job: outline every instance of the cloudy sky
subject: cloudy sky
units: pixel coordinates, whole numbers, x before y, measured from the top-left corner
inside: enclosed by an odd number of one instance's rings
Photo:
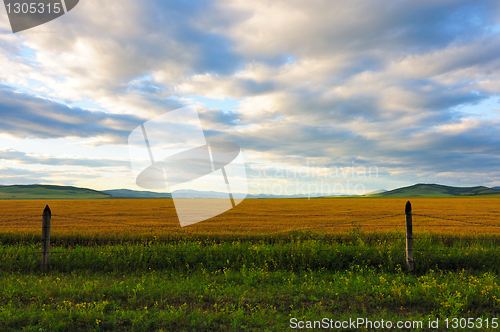
[[[393,188],[418,183],[434,183],[462,186],[500,186],[500,9],[497,0],[487,1],[419,1],[235,0],[221,1],[81,0],[77,7],[62,17],[40,26],[13,34],[4,6],[0,11],[0,185],[39,183],[73,185],[96,189],[139,188],[130,167],[127,139],[132,130],[154,117],[186,105],[194,105],[198,111],[207,139],[237,143],[243,150],[252,193],[282,193],[286,185],[287,193],[349,193]]]

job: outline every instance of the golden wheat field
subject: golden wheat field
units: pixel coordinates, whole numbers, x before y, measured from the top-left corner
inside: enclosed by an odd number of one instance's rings
[[[306,230],[323,233],[345,233],[355,228],[366,232],[383,231],[404,231],[405,227],[404,207],[407,199],[403,198],[319,198],[315,199],[247,199],[233,209],[208,220],[181,228],[177,219],[174,205],[172,199],[112,199],[90,200],[32,200],[0,201],[0,233],[19,232],[30,234],[40,234],[43,208],[48,204],[52,212],[52,236],[75,235],[98,237],[105,235],[117,238],[130,236],[139,237],[143,235],[163,237],[199,234],[250,234],[254,235],[278,233],[293,230]],[[412,198],[414,233],[424,232],[467,235],[480,234],[500,234],[500,197],[455,197],[451,198]],[[192,199],[194,207],[197,203],[196,199]]]

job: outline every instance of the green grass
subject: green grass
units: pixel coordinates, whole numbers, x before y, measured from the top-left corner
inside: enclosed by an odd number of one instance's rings
[[[51,233],[51,245],[60,246],[77,246],[129,245],[157,243],[162,244],[185,242],[218,244],[238,242],[260,244],[277,244],[301,241],[316,241],[325,244],[351,244],[362,243],[366,245],[378,245],[382,243],[399,243],[404,246],[405,233],[401,231],[362,231],[357,227],[345,233],[323,233],[319,230],[298,230],[282,231],[258,234],[212,233],[195,232],[189,233],[166,233],[158,234],[153,227],[150,232],[136,233],[131,232],[123,233],[101,233],[97,235],[93,233]],[[500,234],[478,234],[474,233],[454,235],[424,232],[413,234],[417,245],[424,243],[428,246],[445,244],[449,246],[456,245],[469,245],[479,243],[483,245],[500,247]],[[22,231],[0,232],[0,245],[39,245],[41,240],[40,230]]]
[[[468,238],[444,238],[430,234],[420,237],[415,244],[415,272],[405,272],[404,240],[388,236],[386,240],[375,239],[368,234],[353,231],[349,238],[318,238],[306,233],[296,233],[288,239],[249,239],[217,242],[209,239],[162,241],[155,239],[133,244],[89,245],[66,244],[54,246],[51,255],[51,270],[47,273],[40,272],[39,243],[4,244],[0,246],[0,329],[8,331],[227,331],[278,331],[289,330],[291,318],[314,321],[326,318],[337,320],[364,318],[375,320],[420,320],[427,324],[428,320],[439,318],[442,324],[439,330],[446,332],[442,320],[446,318],[497,318],[500,311],[499,265],[500,253],[496,237]],[[475,328],[470,331],[483,331],[488,329]]]
[[[430,318],[475,317],[494,318],[500,310],[498,280],[496,275],[489,273],[476,274],[467,272],[429,272],[424,276],[382,272],[364,267],[343,271],[268,271],[264,269],[243,267],[239,269],[227,269],[212,271],[194,270],[189,273],[166,271],[150,271],[123,274],[89,273],[13,274],[0,273],[1,304],[0,309],[0,327],[4,330],[38,331],[42,329],[53,331],[82,330],[91,331],[287,331],[292,317],[301,320],[320,320],[325,317],[337,320],[362,317],[374,320],[421,320],[425,322]]]
[[[90,199],[109,198],[111,195],[90,189],[67,186],[41,185],[14,185],[10,186],[4,186],[0,187],[0,199]]]
[[[392,273],[400,270],[405,264],[405,246],[402,241],[385,243],[378,245],[367,245],[361,242],[352,244],[326,243],[314,240],[301,241],[297,240],[292,242],[270,244],[241,242],[221,243],[184,242],[165,244],[149,244],[98,246],[91,247],[83,246],[76,246],[72,248],[56,247],[51,248],[52,271],[66,273],[79,270],[97,272],[129,272],[144,271],[149,269],[187,272],[202,269],[213,271],[226,268],[239,269],[245,266],[251,268],[264,268],[268,271],[286,270],[295,272],[313,270],[343,271],[358,265]],[[454,271],[463,269],[496,273],[500,272],[498,262],[500,258],[500,248],[494,245],[480,244],[465,245],[459,242],[451,245],[420,241],[415,246],[414,253],[416,264],[415,273],[426,273],[431,270]],[[39,270],[40,256],[40,245],[0,246],[0,254],[2,258],[2,271],[7,272],[34,272]]]

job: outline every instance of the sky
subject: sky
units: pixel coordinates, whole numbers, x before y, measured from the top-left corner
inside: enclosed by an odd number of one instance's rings
[[[12,33],[5,7],[0,7],[0,185],[38,183],[79,186],[99,190],[123,188],[141,190],[131,169],[127,138],[135,128],[155,117],[187,105],[197,108],[206,139],[239,144],[243,152],[250,194],[359,194],[382,189],[392,189],[417,183],[434,183],[457,186],[500,186],[500,5],[498,1],[422,0],[414,1],[240,0],[220,1],[82,0],[73,10],[55,20],[28,30]]]

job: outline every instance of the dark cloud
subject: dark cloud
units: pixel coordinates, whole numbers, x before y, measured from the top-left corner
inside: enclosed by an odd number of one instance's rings
[[[213,27],[221,28],[225,26],[230,28],[234,20],[228,14],[218,9],[216,1],[149,1],[145,8],[148,8],[143,28],[151,32],[161,29],[163,34],[168,35],[177,43],[181,45],[185,53],[181,54],[169,49],[163,49],[164,53],[160,57],[174,55],[179,62],[189,61],[189,74],[203,74],[207,73],[224,75],[231,74],[242,67],[244,60],[244,56],[234,50],[234,41],[221,34],[213,32]],[[156,48],[161,45],[148,45]]]
[[[498,3],[494,1],[470,1],[369,1],[352,1],[348,4],[335,2],[318,2],[306,3],[299,1],[291,1],[286,4],[290,12],[301,11],[301,21],[297,24],[291,14],[289,20],[283,19],[283,27],[273,26],[272,22],[264,21],[260,26],[252,25],[255,29],[254,33],[261,35],[260,41],[276,40],[274,49],[295,56],[353,53],[358,57],[379,52],[380,59],[389,54],[418,54],[445,47],[453,43],[463,43],[487,33],[486,27],[495,23],[498,12]],[[285,35],[285,31],[291,34]]]
[[[99,137],[112,144],[125,144],[128,136],[132,130],[144,121],[131,115],[121,115],[111,114],[100,111],[91,111],[78,108],[71,108],[62,104],[23,93],[15,92],[12,88],[5,86],[0,86],[0,130],[15,137],[26,138],[50,138],[73,137],[82,138]]]
[[[233,127],[237,125],[239,120],[239,113],[233,112],[225,113],[218,109],[209,109],[203,110],[198,112],[203,128],[211,128],[215,126],[220,130],[224,127]]]

